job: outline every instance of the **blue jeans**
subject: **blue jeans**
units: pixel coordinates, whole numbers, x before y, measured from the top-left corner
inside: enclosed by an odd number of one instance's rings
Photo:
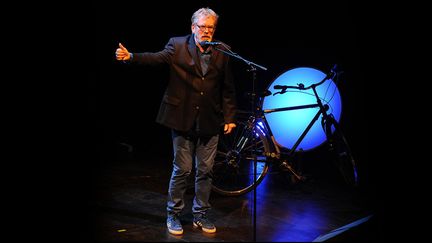
[[[187,188],[187,178],[191,172],[193,163],[193,159],[195,159],[195,195],[193,201],[193,206],[192,210],[193,214],[206,213],[210,208],[209,200],[212,184],[212,169],[217,149],[219,135],[209,136],[201,136],[179,132],[173,130],[172,133],[174,157],[173,162],[173,170],[169,184],[168,195],[167,210],[168,214],[180,214],[180,213],[184,207],[184,194]]]

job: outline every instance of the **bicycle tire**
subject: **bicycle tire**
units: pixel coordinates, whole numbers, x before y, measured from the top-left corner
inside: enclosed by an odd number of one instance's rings
[[[257,167],[256,181],[254,181],[254,175],[253,171],[254,161],[253,156],[254,148],[252,140],[253,132],[253,127],[251,122],[238,122],[237,126],[231,134],[225,135],[220,135],[217,153],[213,169],[212,189],[219,194],[227,196],[238,196],[249,192],[261,183],[268,171],[269,167],[269,161],[266,155],[269,151],[269,141],[263,132],[257,129],[255,131],[257,135],[255,141],[256,145]]]
[[[334,118],[331,118],[334,130],[331,136],[331,141],[329,141],[330,146],[334,153],[335,159],[333,160],[345,183],[349,186],[359,186],[359,179],[357,165],[352,154],[350,147],[341,129],[339,124],[336,122]]]

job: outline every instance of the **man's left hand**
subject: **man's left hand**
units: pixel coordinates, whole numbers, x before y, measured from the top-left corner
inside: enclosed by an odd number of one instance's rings
[[[224,134],[228,134],[231,133],[232,129],[236,127],[236,124],[232,123],[227,123],[229,124],[225,124],[224,127]]]

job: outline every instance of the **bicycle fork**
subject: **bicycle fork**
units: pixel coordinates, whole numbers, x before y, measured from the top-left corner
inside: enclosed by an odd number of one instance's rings
[[[271,146],[269,151],[265,153],[265,156],[280,161],[281,157],[280,145],[277,143],[270,129],[266,119],[262,118],[257,121],[254,119],[251,124],[255,124],[255,129],[259,129],[259,130],[266,138]],[[302,181],[306,179],[303,176],[299,175],[296,171],[292,166],[292,165],[288,163],[286,159],[284,159],[279,165],[283,170],[288,171],[294,175],[297,180]]]

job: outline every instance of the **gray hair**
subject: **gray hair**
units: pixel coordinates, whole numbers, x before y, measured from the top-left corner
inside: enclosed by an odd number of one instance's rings
[[[211,16],[215,18],[215,24],[217,23],[219,16],[218,14],[217,14],[211,9],[207,7],[208,8],[202,8],[197,10],[192,16],[191,20],[192,24],[196,24],[198,20],[199,17],[206,16]]]

